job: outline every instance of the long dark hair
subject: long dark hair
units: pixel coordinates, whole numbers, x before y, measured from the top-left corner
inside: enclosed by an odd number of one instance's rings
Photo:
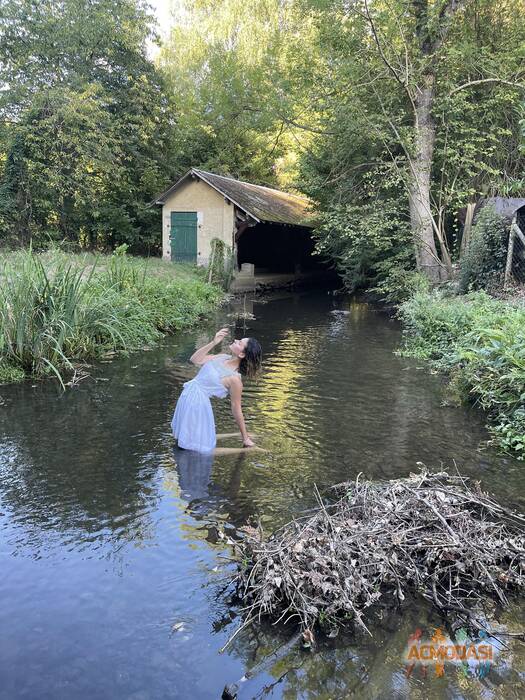
[[[248,338],[243,358],[241,358],[239,366],[239,372],[244,376],[251,378],[256,377],[260,370],[262,363],[262,349],[258,341],[254,338]]]

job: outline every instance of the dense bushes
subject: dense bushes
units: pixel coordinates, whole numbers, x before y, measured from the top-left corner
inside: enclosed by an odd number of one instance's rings
[[[156,35],[154,20],[146,4],[140,0],[67,0],[63,2],[23,0],[2,0],[0,15],[0,236],[1,246],[45,245],[48,240],[64,240],[87,249],[109,250],[125,241],[137,255],[159,251],[160,210],[149,204],[182,170],[172,149],[177,113],[166,84],[165,75],[147,55]]]
[[[474,400],[488,412],[491,430],[497,443],[507,451],[515,453],[522,460],[525,455],[525,308],[493,299],[483,292],[475,292],[463,297],[445,298],[437,293],[418,294],[401,306],[400,314],[405,326],[405,354],[430,360],[436,366],[449,372],[454,386],[461,396]]]
[[[0,381],[15,381],[27,376],[42,376],[53,374],[60,378],[80,361],[101,356],[109,352],[125,352],[138,349],[157,340],[162,333],[189,326],[218,303],[222,295],[218,288],[205,282],[196,270],[155,261],[129,258],[122,251],[110,257],[74,256],[56,252],[40,256],[30,252],[21,252],[4,257],[0,276]]]
[[[493,207],[489,206],[482,209],[472,230],[470,242],[467,250],[461,259],[460,272],[460,288],[462,292],[479,289],[489,289],[495,286],[501,286],[505,267],[508,239],[508,225],[502,217],[496,213]]]
[[[334,261],[336,267],[347,289],[352,292],[359,288],[385,285],[384,289],[379,290],[384,294],[405,286],[405,282],[410,286],[415,265],[412,238],[408,221],[402,214],[397,201],[393,198],[356,205],[338,205],[322,215],[322,224],[316,232],[317,243],[316,248],[317,252]],[[393,279],[397,276],[397,282]]]

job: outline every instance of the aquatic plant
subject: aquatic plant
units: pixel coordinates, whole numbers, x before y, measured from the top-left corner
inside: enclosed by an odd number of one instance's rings
[[[71,365],[65,352],[75,336],[79,310],[86,285],[82,281],[83,270],[60,264],[51,271],[46,270],[40,258],[30,252],[17,257],[14,265],[4,264],[0,289],[0,355],[11,365],[33,374],[41,374],[50,370],[58,374],[58,367]]]
[[[416,295],[400,307],[399,313],[404,325],[404,343],[403,354],[428,360],[438,369],[448,371],[452,386],[458,396],[475,402],[487,411],[490,429],[497,444],[521,459],[525,458],[525,307],[494,299],[484,292],[477,292],[461,297],[444,297],[438,293]]]
[[[163,333],[190,325],[216,305],[222,297],[220,290],[202,281],[199,273],[188,274],[186,269],[179,279],[176,265],[157,276],[145,260],[130,259],[124,254],[96,258],[55,253],[51,255],[38,255],[30,250],[6,256],[1,267],[0,288],[0,381],[13,381],[25,376],[55,375],[63,384],[64,372],[71,371],[76,362],[101,356],[109,352],[129,352],[155,342]]]

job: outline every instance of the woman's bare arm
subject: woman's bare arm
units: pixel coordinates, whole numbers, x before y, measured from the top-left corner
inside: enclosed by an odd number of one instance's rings
[[[208,354],[211,349],[222,342],[228,333],[228,328],[223,328],[216,333],[214,339],[207,344],[196,350],[190,358],[190,362],[196,365],[201,365],[217,356]]]
[[[231,377],[229,383],[229,388],[231,401],[232,413],[235,419],[241,434],[244,447],[251,447],[255,444],[251,439],[247,433],[243,414],[241,401],[242,397],[242,390],[243,386],[240,377]]]

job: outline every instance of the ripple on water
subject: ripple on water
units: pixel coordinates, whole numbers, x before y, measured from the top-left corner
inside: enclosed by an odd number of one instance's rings
[[[259,520],[268,531],[315,504],[314,483],[322,491],[361,472],[367,477],[388,478],[405,475],[421,461],[432,467],[455,464],[505,501],[525,505],[525,469],[487,448],[483,417],[475,410],[443,405],[443,380],[418,369],[416,363],[392,354],[400,341],[399,326],[367,305],[338,300],[337,305],[348,314],[334,314],[331,296],[291,296],[253,307],[257,320],[233,330],[238,334],[258,336],[265,352],[264,372],[258,382],[246,382],[243,403],[248,424],[268,452],[248,453],[192,462],[173,451],[169,423],[180,388],[195,370],[186,362],[196,343],[209,336],[214,328],[180,335],[156,350],[104,365],[104,382],[86,382],[64,395],[49,384],[6,388],[0,418],[0,554],[2,561],[0,622],[5,642],[0,644],[3,698],[41,697],[44,690],[52,698],[217,698],[225,683],[241,678],[262,652],[276,645],[276,632],[239,635],[228,654],[217,653],[238,623],[220,577],[229,549],[219,535],[223,528]],[[291,652],[283,667],[304,665],[273,688],[273,697],[343,697],[349,687],[362,689],[363,663],[376,697],[394,697],[414,691],[429,697],[463,697],[453,678],[443,680],[437,689],[405,678],[400,655],[414,626],[430,623],[421,610],[414,609],[403,619],[386,620],[375,642],[355,638],[332,644],[309,657]],[[227,401],[213,403],[218,432],[231,432],[234,426]],[[499,668],[501,686],[510,688],[523,657],[513,646],[516,662]],[[270,672],[258,675],[254,696],[275,679]]]

